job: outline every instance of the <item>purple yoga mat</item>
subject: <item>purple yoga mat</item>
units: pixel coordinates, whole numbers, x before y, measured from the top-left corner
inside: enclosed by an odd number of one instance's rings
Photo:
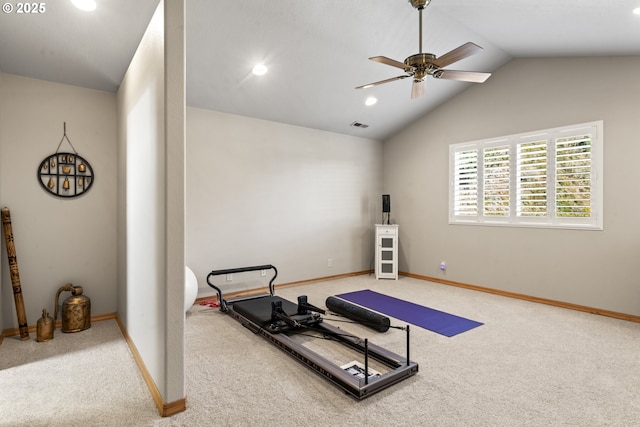
[[[448,337],[451,337],[484,324],[437,310],[368,290],[363,290],[336,295],[336,296],[343,299],[378,312],[426,329]]]

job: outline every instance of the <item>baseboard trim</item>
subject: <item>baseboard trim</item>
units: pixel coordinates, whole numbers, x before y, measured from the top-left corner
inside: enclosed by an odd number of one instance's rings
[[[399,272],[399,275],[446,285],[468,289],[518,299],[579,311],[633,322],[640,323],[640,316],[617,312],[586,306],[538,297],[480,286],[463,283],[434,277],[415,274],[407,272]]]
[[[128,334],[125,327],[116,315],[115,319],[121,332],[131,351],[135,361],[148,388],[159,412],[162,417],[168,417],[184,411],[186,410],[186,397],[173,402],[165,403],[159,391],[155,382],[147,369],[145,364],[135,344]]]
[[[99,321],[106,320],[114,319],[118,316],[116,313],[107,313],[91,317],[91,323]],[[20,334],[19,328],[9,328],[2,331],[0,335],[0,345],[4,337],[16,336]],[[31,333],[37,333],[37,324],[28,326],[28,331],[31,335]],[[54,327],[56,329],[60,329],[62,325],[61,320],[57,320]]]
[[[162,417],[169,417],[184,411],[186,410],[186,398],[183,398],[176,401],[168,403],[163,403],[162,409],[160,413]]]
[[[313,279],[309,279],[293,282],[276,285],[276,289],[280,288],[284,288],[303,285],[314,283],[327,281],[340,279],[362,275],[371,274],[374,270],[366,270],[363,271],[348,273],[322,277]]]

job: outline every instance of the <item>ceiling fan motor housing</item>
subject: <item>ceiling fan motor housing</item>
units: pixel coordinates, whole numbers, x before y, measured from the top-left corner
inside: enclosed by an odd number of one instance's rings
[[[408,66],[405,68],[405,72],[413,72],[414,79],[420,80],[438,68],[435,64],[431,63],[436,59],[436,56],[432,54],[428,53],[420,53],[407,57],[404,62]]]
[[[420,10],[427,6],[430,2],[432,0],[409,0],[413,7]]]

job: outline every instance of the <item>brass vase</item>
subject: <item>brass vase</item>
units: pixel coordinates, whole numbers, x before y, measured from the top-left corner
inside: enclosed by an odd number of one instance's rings
[[[36,341],[41,342],[45,342],[53,339],[54,335],[55,324],[53,319],[44,307],[42,311],[42,316],[37,322],[37,334]]]

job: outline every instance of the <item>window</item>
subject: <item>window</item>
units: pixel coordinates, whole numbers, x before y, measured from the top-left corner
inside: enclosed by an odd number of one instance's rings
[[[471,224],[594,229],[601,230],[603,226],[602,207],[603,121],[593,122],[479,141],[450,145],[449,223]]]

